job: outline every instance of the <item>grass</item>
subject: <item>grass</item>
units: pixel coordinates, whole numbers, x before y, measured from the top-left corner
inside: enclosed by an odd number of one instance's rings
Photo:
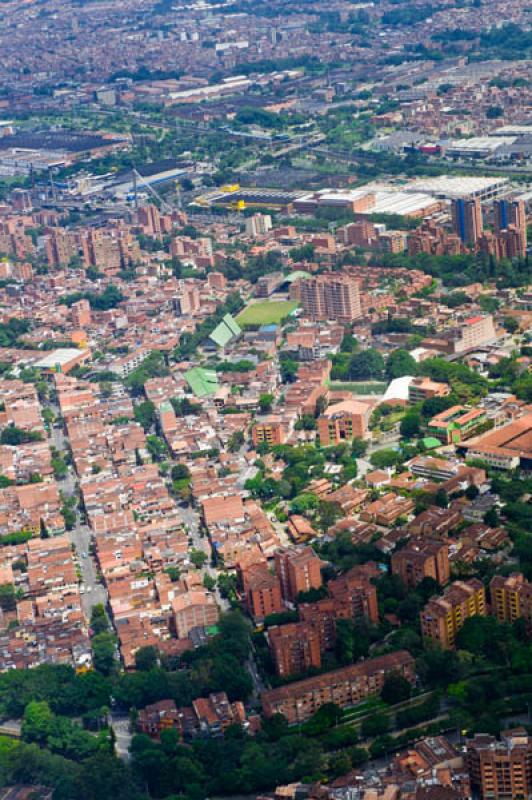
[[[245,327],[269,324],[278,324],[291,314],[298,305],[296,301],[262,301],[255,303],[250,303],[238,314],[237,319],[238,324]]]
[[[329,386],[332,391],[349,391],[354,394],[363,395],[379,395],[385,392],[387,384],[382,382],[344,382],[330,381]]]

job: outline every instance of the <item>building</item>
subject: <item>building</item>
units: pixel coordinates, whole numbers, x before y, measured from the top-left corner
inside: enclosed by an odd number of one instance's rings
[[[362,566],[356,566],[340,577],[330,581],[327,585],[330,597],[334,600],[336,607],[348,610],[350,619],[357,620],[363,618],[373,624],[379,624],[379,615],[376,586],[372,583],[372,579],[380,576],[380,570],[375,564],[369,563]]]
[[[428,430],[430,434],[438,439],[444,444],[457,444],[465,439],[470,438],[486,421],[486,415],[484,410],[476,408],[472,409],[468,409],[462,406],[456,405],[438,414],[428,422]]]
[[[433,397],[446,397],[450,392],[450,386],[445,383],[433,381],[427,377],[415,377],[410,383],[408,387],[408,398],[410,403],[417,403]]]
[[[519,238],[519,254],[522,258],[526,254],[527,240],[527,221],[525,201],[521,199],[512,200],[506,199],[495,200],[493,208],[494,214],[494,229],[496,235],[508,230],[512,227],[518,232]]]
[[[255,620],[260,621],[272,614],[281,613],[285,610],[281,592],[281,585],[278,577],[270,572],[265,562],[259,562],[240,570],[242,584],[248,609]]]
[[[511,623],[520,618],[524,618],[530,626],[532,622],[532,586],[521,573],[514,573],[507,577],[500,575],[494,576],[490,583],[491,612],[496,615],[499,622],[507,622]]]
[[[283,272],[273,272],[263,275],[258,278],[255,290],[255,296],[259,298],[266,298],[273,294],[282,284],[286,280]]]
[[[319,633],[311,623],[305,622],[299,622],[269,627],[267,634],[270,648],[277,674],[282,677],[301,674],[312,668],[320,669],[321,665],[321,650]]]
[[[317,428],[321,446],[327,446],[336,445],[342,442],[364,437],[368,429],[372,406],[368,403],[355,400],[346,400],[328,407],[318,419]]]
[[[492,315],[479,315],[467,319],[462,326],[453,332],[452,343],[456,353],[476,348],[493,341],[496,337],[496,333]]]
[[[317,676],[264,692],[262,696],[262,703],[265,716],[270,717],[278,713],[283,714],[290,724],[301,723],[313,716],[324,704],[333,703],[341,708],[355,705],[370,696],[380,692],[388,675],[392,673],[399,673],[411,683],[415,681],[415,663],[413,657],[406,651],[398,651]]]
[[[322,275],[300,280],[299,287],[301,304],[305,315],[313,319],[332,320],[348,323],[360,318],[361,314],[360,294],[358,281],[351,276],[340,273],[327,273]]]
[[[258,213],[246,218],[245,227],[246,236],[247,235],[254,238],[265,236],[272,228],[272,221],[271,216]]]
[[[488,734],[477,734],[466,742],[466,763],[472,786],[480,795],[483,800],[513,800],[530,798],[532,791],[532,739],[523,727],[502,733],[500,742]]]
[[[456,635],[467,619],[476,615],[486,616],[486,602],[484,586],[478,579],[472,579],[468,581],[457,581],[447,588],[443,596],[431,598],[420,613],[421,627],[422,634],[424,639],[444,649],[451,649],[455,646]]]
[[[528,471],[532,470],[532,413],[529,413],[507,425],[480,435],[462,445],[470,458],[478,458],[495,468],[508,470],[520,468]]]
[[[323,582],[321,571],[322,563],[310,545],[299,548],[280,548],[275,554],[275,572],[280,581],[282,597],[289,602],[293,602],[301,592],[306,592],[312,589],[319,589]]]
[[[213,595],[200,587],[179,595],[172,601],[172,606],[177,637],[181,639],[186,639],[194,628],[204,628],[217,624],[219,616],[219,610]]]
[[[85,299],[81,299],[71,306],[71,316],[74,327],[78,329],[84,329],[85,327],[90,325],[92,320],[91,309],[89,301]]]
[[[460,198],[452,201],[451,207],[453,230],[460,238],[463,243],[469,245],[475,245],[483,232],[483,228],[482,209],[480,199],[476,198],[472,199],[466,199]]]
[[[286,437],[286,430],[280,418],[272,415],[262,420],[258,420],[253,426],[252,431],[252,439],[254,448],[265,442],[271,447],[277,445],[284,444]]]
[[[392,573],[398,575],[406,586],[413,588],[426,577],[430,577],[437,581],[442,586],[448,583],[450,577],[449,556],[449,549],[447,544],[437,541],[416,540],[408,543],[406,547],[394,553],[391,560]]]

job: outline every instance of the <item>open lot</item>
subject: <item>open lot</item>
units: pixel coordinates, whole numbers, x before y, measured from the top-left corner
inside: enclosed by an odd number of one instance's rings
[[[250,304],[244,308],[236,318],[239,325],[244,326],[249,326],[271,324],[278,324],[284,320],[297,306],[297,302],[293,301],[270,301],[266,300]]]

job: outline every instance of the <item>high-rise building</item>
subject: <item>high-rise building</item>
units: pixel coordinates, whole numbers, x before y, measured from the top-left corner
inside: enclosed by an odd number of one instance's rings
[[[393,553],[391,562],[392,574],[398,574],[407,587],[413,588],[426,577],[431,577],[443,586],[449,581],[450,574],[449,559],[448,555],[449,551],[448,545],[439,541],[413,540],[404,548]]]
[[[420,613],[422,635],[425,640],[438,645],[444,649],[454,648],[456,635],[467,619],[473,616],[486,616],[486,608],[485,591],[482,582],[477,579],[472,579],[468,581],[457,581],[447,588],[443,596],[431,598]]]
[[[315,319],[325,319],[336,320],[340,322],[352,322],[361,316],[360,294],[357,280],[351,276],[340,273],[329,273],[306,279],[300,282],[300,292],[301,302],[305,315]]]
[[[453,200],[451,209],[452,215],[453,230],[460,238],[464,244],[475,245],[483,232],[482,208],[479,198],[474,199],[459,199]]]
[[[532,620],[532,586],[521,573],[514,573],[506,577],[499,575],[494,576],[490,583],[490,592],[492,612],[496,615],[499,622],[507,622],[512,623],[519,618],[523,618],[530,624]]]
[[[272,221],[271,216],[258,213],[246,219],[245,226],[245,231],[247,235],[255,238],[264,236],[272,229]]]
[[[323,581],[321,573],[322,562],[310,546],[300,548],[287,548],[279,549],[275,554],[275,572],[280,581],[283,599],[294,602],[299,593],[320,588]]]
[[[355,438],[363,438],[368,430],[372,407],[367,403],[355,400],[346,400],[328,407],[318,419],[317,427],[321,445],[326,446],[336,445],[342,442],[351,441]]]
[[[501,733],[501,742],[487,734],[477,734],[467,742],[466,764],[473,789],[479,793],[482,800],[525,800],[532,795],[532,739],[523,727]]]
[[[503,199],[494,201],[494,227],[496,234],[512,225],[521,230],[526,231],[526,210],[524,200],[514,200]]]
[[[278,675],[282,677],[304,673],[311,668],[321,668],[321,662],[320,637],[318,632],[313,625],[307,622],[298,622],[268,628],[268,641]]]

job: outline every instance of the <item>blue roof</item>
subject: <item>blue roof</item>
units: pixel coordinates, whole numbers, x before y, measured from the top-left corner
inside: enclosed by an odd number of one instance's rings
[[[262,325],[259,329],[260,332],[274,332],[278,329],[278,325],[274,323],[270,323],[272,324],[266,324]]]

